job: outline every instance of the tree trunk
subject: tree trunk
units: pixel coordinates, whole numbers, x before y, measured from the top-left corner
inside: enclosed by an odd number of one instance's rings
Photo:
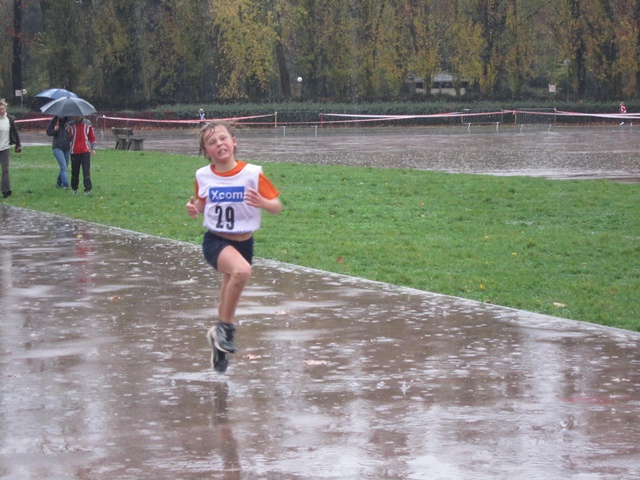
[[[281,41],[278,41],[275,47],[276,51],[276,56],[278,67],[281,86],[281,92],[283,97],[287,99],[291,97],[291,86],[288,69],[286,63],[286,59],[285,54],[284,47]]]
[[[22,81],[22,0],[14,0],[13,4],[14,6],[14,20],[13,24],[14,28],[13,37],[13,48],[12,71],[12,82],[14,93],[19,90],[21,92],[23,88]]]

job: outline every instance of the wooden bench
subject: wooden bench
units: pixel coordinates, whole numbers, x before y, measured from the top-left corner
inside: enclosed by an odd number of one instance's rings
[[[144,138],[134,136],[133,129],[129,128],[120,128],[112,127],[112,131],[115,137],[116,141],[115,149],[132,150],[143,150],[143,144]]]
[[[131,137],[129,143],[128,150],[140,151],[143,150],[143,144],[144,138],[142,137]]]
[[[130,139],[133,135],[133,130],[129,128],[118,128],[112,127],[112,131],[115,137],[116,141],[115,149],[120,149],[124,150],[128,149]]]

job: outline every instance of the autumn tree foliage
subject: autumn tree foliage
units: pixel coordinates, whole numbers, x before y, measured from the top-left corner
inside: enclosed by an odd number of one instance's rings
[[[16,81],[32,91],[54,86],[68,88],[92,100],[123,107],[172,102],[317,100],[360,101],[401,99],[415,93],[411,79],[422,78],[428,91],[431,78],[442,71],[452,75],[454,89],[460,96],[463,81],[474,98],[521,98],[554,83],[567,96],[604,99],[637,97],[640,91],[640,0],[400,0],[13,0],[0,3],[0,96],[12,98]],[[20,31],[16,31],[15,12],[19,11]]]

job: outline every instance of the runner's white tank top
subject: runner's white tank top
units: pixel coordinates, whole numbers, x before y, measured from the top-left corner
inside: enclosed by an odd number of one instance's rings
[[[247,205],[244,201],[244,194],[248,186],[258,190],[259,176],[263,169],[258,165],[246,164],[238,174],[228,177],[215,174],[210,165],[196,170],[196,179],[198,187],[198,197],[206,199],[203,226],[212,232],[230,233],[237,234],[253,232],[260,229],[261,209]]]

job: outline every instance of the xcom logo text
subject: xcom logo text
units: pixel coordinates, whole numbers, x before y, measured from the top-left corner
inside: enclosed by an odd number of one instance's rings
[[[244,202],[244,187],[240,186],[238,187],[211,187],[209,190],[209,200],[214,203],[229,202]]]

